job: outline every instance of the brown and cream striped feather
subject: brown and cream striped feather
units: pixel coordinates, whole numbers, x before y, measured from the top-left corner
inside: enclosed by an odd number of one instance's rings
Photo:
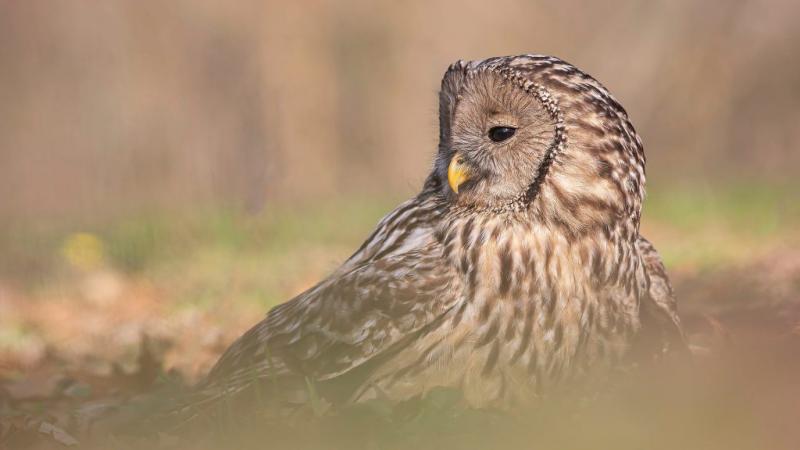
[[[435,165],[420,194],[389,213],[365,242],[341,267],[314,287],[276,308],[228,349],[197,390],[199,402],[216,399],[261,382],[278,386],[271,394],[279,402],[304,402],[308,380],[321,386],[320,394],[336,405],[375,398],[408,399],[438,387],[461,388],[468,403],[477,406],[508,406],[531,401],[565,380],[573,380],[623,360],[642,336],[650,336],[652,354],[683,345],[676,305],[662,262],[652,245],[638,234],[644,187],[644,151],[624,109],[600,83],[568,63],[549,56],[524,55],[453,64],[445,75],[440,96],[440,145]],[[447,166],[456,151],[464,155],[476,174],[476,181],[457,195],[447,186]],[[506,147],[489,147],[481,133],[487,122],[503,119],[517,122],[518,138]]]

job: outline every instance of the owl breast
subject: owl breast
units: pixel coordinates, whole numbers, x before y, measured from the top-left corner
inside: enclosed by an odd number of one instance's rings
[[[630,275],[605,270],[625,262],[615,256],[625,254],[624,245],[590,239],[575,240],[506,216],[487,219],[467,218],[454,220],[438,233],[442,249],[443,263],[452,265],[460,275],[460,302],[437,327],[418,337],[415,342],[378,370],[368,388],[359,395],[364,399],[377,395],[403,401],[439,387],[459,389],[472,407],[492,406],[505,407],[527,403],[591,372],[613,366],[625,353],[629,342],[639,326],[638,315],[636,264],[632,262]]]

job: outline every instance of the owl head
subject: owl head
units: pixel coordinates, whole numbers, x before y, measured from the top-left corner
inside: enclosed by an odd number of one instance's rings
[[[573,66],[557,58],[537,55],[525,55],[468,62],[459,61],[450,66],[444,76],[440,93],[440,144],[432,177],[442,196],[459,211],[480,211],[498,214],[513,212],[529,213],[532,220],[563,228],[571,233],[582,233],[601,227],[608,229],[618,225],[625,225],[637,230],[644,188],[644,155],[641,142],[622,107],[600,83]]]

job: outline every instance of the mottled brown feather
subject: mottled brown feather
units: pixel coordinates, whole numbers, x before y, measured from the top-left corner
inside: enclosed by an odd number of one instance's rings
[[[617,364],[647,337],[650,356],[684,346],[676,304],[664,267],[654,247],[638,233],[645,178],[643,146],[624,109],[599,82],[561,59],[536,54],[455,63],[445,73],[440,94],[440,142],[435,164],[420,194],[389,213],[357,251],[324,281],[275,309],[227,350],[195,393],[196,404],[212,401],[269,379],[277,388],[271,394],[276,402],[289,403],[302,398],[307,381],[340,388],[336,395],[323,389],[323,396],[334,404],[381,398],[401,400],[421,395],[436,387],[459,388],[472,406],[506,406],[533,401],[563,380],[578,380],[583,375]],[[457,195],[447,183],[447,167],[457,151],[473,175]],[[487,129],[498,124],[516,128],[514,136],[502,144],[487,139]]]

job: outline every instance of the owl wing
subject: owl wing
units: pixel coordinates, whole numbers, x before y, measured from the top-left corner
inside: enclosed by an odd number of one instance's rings
[[[408,339],[434,325],[457,301],[456,277],[449,265],[442,264],[441,251],[435,243],[424,248],[367,261],[343,273],[338,273],[290,301],[272,309],[266,318],[243,335],[225,352],[200,388],[206,397],[217,397],[239,391],[258,379],[324,381],[343,376],[370,361],[389,354]]]
[[[641,256],[649,283],[649,290],[641,301],[643,330],[649,341],[655,341],[654,345],[659,346],[656,351],[660,353],[665,353],[671,351],[684,352],[688,350],[678,313],[677,303],[672,286],[661,258],[654,246],[645,237],[639,236],[637,243],[637,248]]]

